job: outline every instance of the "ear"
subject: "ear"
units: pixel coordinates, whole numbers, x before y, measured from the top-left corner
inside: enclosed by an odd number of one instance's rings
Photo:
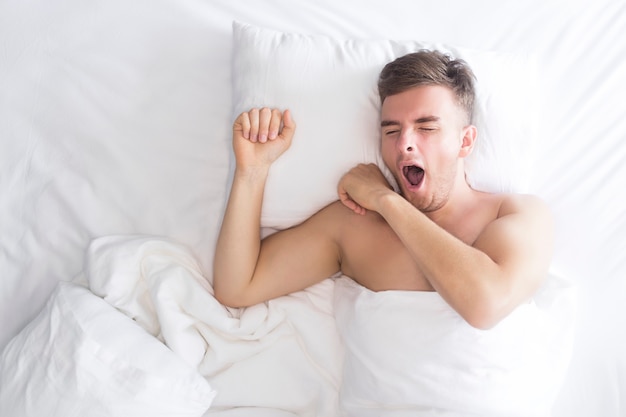
[[[459,151],[459,157],[464,158],[471,154],[477,137],[477,128],[473,125],[468,125],[463,128],[462,133],[463,134],[462,138],[461,147]]]

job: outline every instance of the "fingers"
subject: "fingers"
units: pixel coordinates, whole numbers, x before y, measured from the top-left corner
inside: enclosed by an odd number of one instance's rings
[[[260,113],[259,109],[255,108],[248,111],[248,116],[250,120],[250,125],[249,138],[251,142],[257,142],[259,138],[259,125]]]
[[[250,139],[250,130],[251,126],[250,117],[248,112],[242,112],[238,117],[233,125],[233,129],[234,133],[241,132],[241,135],[246,139]]]
[[[296,125],[292,118],[290,110],[285,110],[283,117],[283,128],[281,134],[285,139],[291,140],[295,132]]]
[[[277,138],[279,134],[282,116],[281,111],[277,109],[271,110],[271,115],[269,123],[268,136],[268,140],[273,140]]]
[[[343,188],[341,182],[338,188],[338,195],[340,200],[342,204],[351,210],[355,213],[360,215],[364,215],[366,213],[366,209],[353,200],[345,189]]]
[[[264,143],[267,141],[269,134],[269,130],[270,120],[272,117],[272,110],[268,108],[263,108],[259,110],[254,109],[253,114],[258,120],[255,126],[258,126],[258,130],[256,133],[252,130],[251,132],[252,136],[251,140],[254,142],[255,135],[258,142]]]
[[[295,125],[290,113],[287,109],[283,115],[279,109],[271,109],[266,107],[261,109],[255,108],[242,113],[238,118],[235,124],[235,129],[240,128],[242,136],[252,142],[257,142],[264,143],[269,140],[273,140],[281,135],[285,136],[290,140],[295,130]],[[281,123],[285,124],[281,132]]]
[[[340,198],[342,204],[351,210],[355,213],[360,215],[364,215],[366,213],[366,209],[359,205],[353,200],[348,197],[346,198]]]
[[[347,172],[340,180],[338,184],[337,191],[340,201],[347,207],[356,213],[363,215],[369,210],[376,210],[380,197],[393,190],[376,164],[370,163],[368,164],[359,164]]]

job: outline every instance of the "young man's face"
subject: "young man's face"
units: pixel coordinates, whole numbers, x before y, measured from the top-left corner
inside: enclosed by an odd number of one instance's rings
[[[457,179],[457,174],[460,166],[459,159],[462,154],[463,139],[465,132],[465,117],[461,108],[456,104],[454,96],[450,89],[440,86],[419,86],[398,94],[387,97],[382,104],[381,117],[381,149],[384,162],[394,175],[404,197],[420,210],[425,212],[437,210],[447,201]]]

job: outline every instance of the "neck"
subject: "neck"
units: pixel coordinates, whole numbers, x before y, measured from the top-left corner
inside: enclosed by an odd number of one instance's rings
[[[476,191],[472,189],[466,181],[464,172],[461,168],[458,173],[453,187],[446,202],[441,207],[436,210],[424,213],[429,219],[443,227],[447,224],[456,223],[461,220],[475,199],[476,195]]]

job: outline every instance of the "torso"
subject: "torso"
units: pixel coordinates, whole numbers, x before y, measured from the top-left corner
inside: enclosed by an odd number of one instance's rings
[[[344,226],[345,232],[341,243],[342,253],[341,272],[366,287],[374,291],[394,289],[432,291],[433,289],[413,260],[395,233],[388,225],[382,217],[375,213],[368,212],[364,217],[349,212],[347,222]]]
[[[329,214],[334,217],[334,224],[340,225],[339,244],[341,255],[341,272],[372,291],[392,290],[435,291],[394,231],[378,213],[368,211],[365,216],[357,215],[336,201],[330,208]],[[498,216],[500,206],[505,196],[490,194],[478,193],[475,205],[464,213],[463,220],[451,226],[440,225],[450,233],[466,243],[471,245],[489,223],[495,220]]]

